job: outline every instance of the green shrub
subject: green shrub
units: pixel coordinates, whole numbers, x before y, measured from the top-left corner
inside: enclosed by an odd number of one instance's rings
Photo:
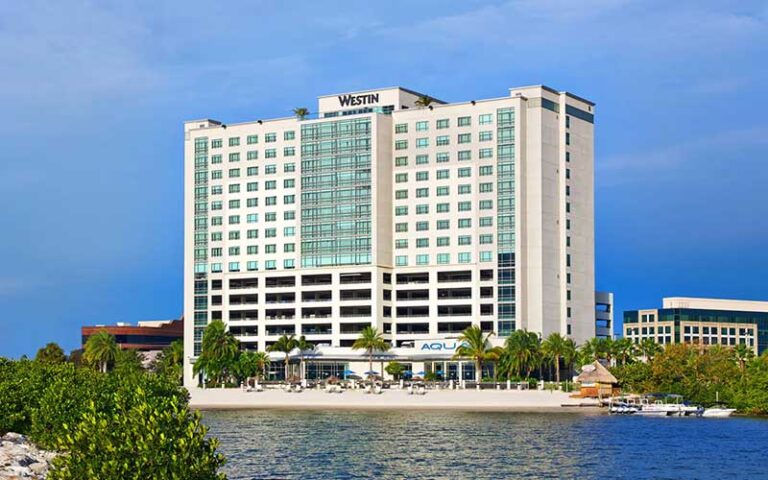
[[[191,413],[181,395],[155,395],[164,389],[157,379],[149,377],[142,379],[134,379],[120,386],[114,394],[110,408],[100,408],[92,401],[78,423],[64,426],[66,432],[57,443],[58,450],[65,453],[54,460],[49,480],[112,479],[178,479],[193,480],[226,479],[224,475],[216,472],[224,462],[223,456],[216,452],[217,440],[206,438],[207,428],[201,423],[200,413]]]

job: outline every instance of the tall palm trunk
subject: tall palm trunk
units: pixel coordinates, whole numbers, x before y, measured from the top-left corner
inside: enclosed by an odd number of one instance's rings
[[[482,381],[482,364],[480,360],[481,359],[476,359],[476,382],[479,383]]]
[[[287,352],[285,358],[284,363],[284,367],[285,381],[288,382],[288,376],[289,376],[288,372],[289,362],[288,355]]]
[[[559,356],[555,356],[555,365],[556,379],[557,383],[560,383],[560,358]]]
[[[373,351],[371,350],[369,350],[369,372],[372,372],[372,355]],[[369,376],[374,376],[371,374],[369,374]]]

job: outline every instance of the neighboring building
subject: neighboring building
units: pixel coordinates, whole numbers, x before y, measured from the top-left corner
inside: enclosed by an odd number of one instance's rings
[[[472,323],[503,337],[520,328],[546,335],[557,331],[581,343],[595,335],[593,166],[594,103],[541,85],[511,89],[509,96],[450,104],[435,100],[427,109],[416,106],[421,94],[399,87],[319,97],[318,113],[309,118],[295,117],[230,124],[208,119],[185,122],[185,318],[186,383],[193,385],[191,364],[200,352],[203,328],[213,319],[223,319],[245,348],[264,350],[282,334],[305,335],[310,342],[333,349],[335,358],[356,359],[349,347],[368,324],[381,330],[394,347],[418,351],[418,345],[454,338]]]
[[[137,326],[119,322],[115,325],[107,325],[85,326],[81,327],[82,346],[84,347],[89,336],[99,331],[105,330],[114,336],[118,345],[124,349],[133,349],[146,352],[162,350],[176,340],[182,339],[184,332],[184,323],[183,318],[178,320],[139,321]]]
[[[768,345],[768,301],[755,301],[678,297],[663,298],[663,307],[659,309],[624,311],[624,336],[638,343],[645,338],[651,338],[661,344],[682,343],[702,345],[717,345],[734,346],[743,343],[753,348],[756,354],[762,353]]]
[[[602,338],[613,338],[613,307],[614,301],[612,292],[595,292],[595,337]]]

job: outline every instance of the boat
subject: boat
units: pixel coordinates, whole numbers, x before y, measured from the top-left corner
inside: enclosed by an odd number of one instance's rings
[[[731,416],[737,409],[731,408],[726,408],[722,406],[717,406],[709,408],[705,408],[701,416],[709,418],[723,418]]]

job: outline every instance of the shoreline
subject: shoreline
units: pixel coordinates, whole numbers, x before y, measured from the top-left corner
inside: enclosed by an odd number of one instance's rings
[[[300,393],[269,390],[262,392],[246,392],[240,389],[190,389],[190,408],[202,411],[251,410],[402,410],[446,410],[463,411],[547,413],[599,413],[601,409],[595,400],[571,398],[570,394],[556,391],[477,390],[430,390],[424,395],[410,395],[404,390],[387,390],[380,394],[366,394],[360,390],[353,390],[340,393],[327,393],[323,391],[307,390]]]

